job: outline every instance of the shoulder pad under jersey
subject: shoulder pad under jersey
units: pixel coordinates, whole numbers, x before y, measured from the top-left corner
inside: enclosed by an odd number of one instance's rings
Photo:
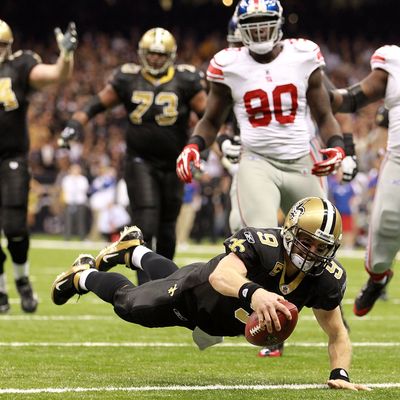
[[[36,53],[30,50],[18,50],[17,52],[13,53],[11,57],[12,59],[16,59],[21,57],[23,56],[28,57],[26,56],[31,57],[35,59],[37,63],[42,63],[42,60],[40,56]]]
[[[133,63],[126,63],[128,64],[123,64],[121,68],[121,72],[127,74],[137,74],[141,70],[141,66]]]
[[[237,59],[240,51],[241,51],[241,48],[226,48],[214,55],[213,60],[218,66],[223,67],[233,64]]]
[[[320,49],[318,45],[314,42],[307,39],[303,39],[299,38],[301,39],[289,39],[290,43],[294,46],[295,49],[301,52],[313,52],[320,51]]]

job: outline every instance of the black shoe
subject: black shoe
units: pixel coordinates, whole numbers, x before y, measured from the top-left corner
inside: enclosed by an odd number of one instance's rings
[[[276,345],[262,348],[259,352],[258,355],[258,357],[281,357],[283,354],[284,346],[284,342],[281,343]]]
[[[367,314],[372,308],[377,299],[380,297],[389,283],[393,276],[393,270],[388,270],[387,274],[387,278],[384,284],[374,282],[371,277],[369,279],[360,292],[356,298],[354,304],[353,311],[356,316],[363,316]]]
[[[6,313],[9,311],[10,307],[10,305],[8,299],[8,295],[5,293],[0,293],[0,314]]]
[[[17,290],[20,296],[21,300],[21,307],[24,312],[28,313],[32,313],[36,311],[38,304],[38,300],[36,295],[33,291],[31,284],[28,277],[22,277],[15,281]]]
[[[142,231],[137,227],[135,226],[126,227],[120,234],[120,239],[112,243],[101,251],[96,258],[96,268],[100,271],[106,271],[119,264],[124,264],[130,268],[132,268],[131,255],[134,248],[144,243]]]
[[[53,302],[57,305],[63,305],[71,298],[76,294],[82,295],[88,292],[79,288],[79,280],[81,272],[90,268],[95,268],[95,260],[93,256],[86,254],[81,254],[77,258],[72,265],[71,269],[58,275],[53,284],[51,290],[51,297]]]

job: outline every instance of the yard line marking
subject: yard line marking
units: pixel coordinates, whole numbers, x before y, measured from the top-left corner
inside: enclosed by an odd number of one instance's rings
[[[0,347],[196,347],[195,343],[184,343],[162,342],[0,342]],[[352,347],[400,347],[400,342],[353,342]],[[286,342],[285,345],[291,347],[327,347],[327,342]],[[235,347],[233,348],[242,347],[255,347],[248,342],[236,343],[229,343],[225,342],[217,345],[214,347],[228,347],[226,348]]]
[[[114,320],[118,321],[120,319],[115,315],[43,315],[9,315],[0,315],[0,321],[72,321],[91,321]],[[400,321],[400,315],[382,316],[376,315],[378,316],[366,316],[362,318],[354,316],[346,316],[346,320],[351,321],[363,322],[370,321]],[[304,321],[310,322],[311,321],[316,321],[315,316],[311,315],[301,315],[300,313],[299,320]],[[20,299],[15,299],[15,302],[20,302]],[[70,305],[74,305],[74,303],[69,303]]]
[[[101,387],[89,387],[85,388],[81,387],[72,388],[40,388],[22,389],[10,388],[0,389],[0,394],[31,394],[54,393],[85,392],[116,392],[120,391],[125,392],[140,392],[163,391],[214,391],[237,390],[297,390],[320,389],[328,389],[327,385],[319,384],[284,384],[282,385],[221,385],[189,386],[180,385],[162,386],[124,387],[115,387],[111,386]],[[372,384],[366,383],[365,385],[371,388],[379,388],[383,389],[400,388],[400,383],[370,383]]]

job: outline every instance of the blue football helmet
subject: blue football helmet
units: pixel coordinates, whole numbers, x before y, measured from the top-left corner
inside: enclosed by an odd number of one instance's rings
[[[228,24],[228,28],[227,41],[228,42],[230,47],[234,47],[242,44],[242,40],[240,32],[238,28],[238,24],[237,9],[234,14],[230,20]]]
[[[237,12],[238,22],[238,28],[241,34],[243,44],[256,54],[265,54],[271,51],[277,42],[281,40],[283,34],[281,28],[284,21],[283,15],[283,9],[279,1],[275,0],[241,0],[238,6]]]

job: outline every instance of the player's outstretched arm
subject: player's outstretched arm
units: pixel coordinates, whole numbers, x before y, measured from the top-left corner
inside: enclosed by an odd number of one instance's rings
[[[350,339],[347,331],[344,325],[339,306],[329,312],[321,309],[313,309],[316,318],[319,324],[328,336],[328,349],[331,372],[327,383],[330,388],[335,389],[344,389],[357,391],[360,390],[372,390],[364,385],[350,382],[349,374],[348,373],[351,363],[352,349]]]
[[[63,34],[60,28],[55,28],[55,34],[57,43],[60,50],[60,54],[55,64],[48,64],[40,63],[32,68],[29,79],[30,85],[34,88],[39,89],[49,84],[58,83],[68,80],[72,76],[73,64],[73,55],[78,45],[77,30],[74,22],[70,22],[65,32]]]

